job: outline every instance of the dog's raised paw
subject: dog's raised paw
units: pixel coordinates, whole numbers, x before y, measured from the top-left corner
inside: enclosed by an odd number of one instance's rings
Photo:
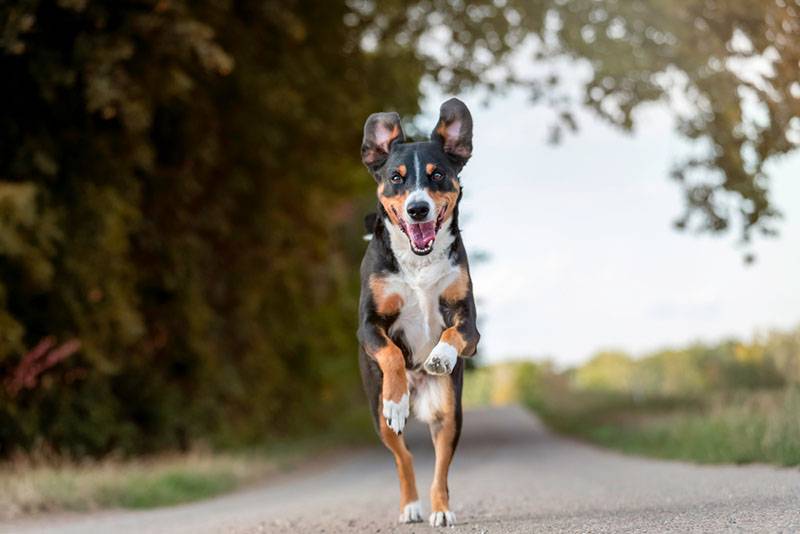
[[[382,412],[388,427],[393,430],[396,434],[400,434],[404,427],[410,411],[409,402],[409,395],[405,392],[398,403],[387,399],[383,399],[383,408]]]
[[[429,518],[429,522],[431,526],[436,527],[440,527],[455,526],[456,522],[455,516],[453,512],[449,511],[434,511]]]
[[[404,506],[402,513],[401,513],[399,517],[399,522],[404,524],[417,523],[422,522],[422,513],[421,506],[419,501],[414,501]]]
[[[451,344],[444,342],[439,342],[433,349],[423,365],[426,372],[433,375],[445,375],[451,373],[455,366],[457,358],[457,350]]]

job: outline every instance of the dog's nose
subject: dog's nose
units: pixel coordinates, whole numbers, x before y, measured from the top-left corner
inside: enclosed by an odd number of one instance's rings
[[[411,218],[416,221],[421,221],[427,218],[430,211],[430,208],[427,202],[421,201],[417,201],[419,202],[414,202],[408,205],[407,210],[408,213]]]

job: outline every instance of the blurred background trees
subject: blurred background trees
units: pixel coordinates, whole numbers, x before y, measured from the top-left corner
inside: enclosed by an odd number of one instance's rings
[[[736,231],[746,244],[755,234],[772,235],[779,215],[769,202],[769,177],[764,166],[770,159],[795,149],[800,141],[800,5],[796,0],[747,1],[691,0],[677,4],[666,0],[584,0],[570,1],[482,0],[466,2],[446,0],[374,3],[366,0],[350,3],[366,27],[366,42],[375,49],[417,46],[431,80],[445,92],[457,93],[476,85],[495,91],[514,86],[529,89],[531,99],[554,109],[553,140],[577,127],[575,109],[580,106],[590,109],[600,118],[626,131],[636,127],[636,110],[650,103],[668,103],[679,132],[694,144],[695,151],[675,163],[673,176],[685,190],[686,212],[676,220],[676,228],[713,233]],[[588,78],[579,77],[580,67],[588,67]]]
[[[647,353],[636,358],[623,352],[601,351],[584,364],[560,369],[549,361],[506,362],[480,368],[465,378],[465,402],[470,405],[521,403],[536,411],[551,428],[592,442],[632,453],[697,462],[720,463],[765,462],[784,465],[800,465],[800,377],[797,373],[800,362],[800,326],[790,330],[760,333],[751,340],[728,339],[712,344],[699,343]]]
[[[17,392],[7,387],[0,406],[0,448],[35,446],[37,440],[79,452],[98,454],[114,449],[137,451],[184,446],[201,437],[220,443],[242,443],[323,423],[358,396],[354,338],[358,263],[364,208],[353,209],[353,197],[365,198],[370,180],[359,161],[360,126],[369,112],[389,106],[411,115],[417,110],[419,69],[412,53],[364,53],[354,33],[341,23],[347,7],[333,3],[236,2],[35,2],[6,3],[0,15],[5,24],[0,57],[3,109],[0,113],[0,214],[0,324],[0,371],[11,378],[29,350],[47,336],[82,342],[80,351]]]
[[[734,226],[744,238],[774,231],[765,162],[797,146],[800,102],[797,5],[790,2],[599,2],[449,1],[387,2],[18,0],[0,5],[0,98],[0,377],[0,453],[44,445],[61,451],[99,455],[114,450],[138,452],[187,447],[201,439],[217,444],[241,444],[324,424],[359,399],[354,338],[361,218],[372,205],[371,183],[358,158],[361,125],[368,113],[387,108],[413,117],[426,83],[452,94],[480,86],[490,93],[518,85],[554,109],[554,134],[576,127],[573,110],[580,105],[624,129],[634,128],[636,107],[659,100],[671,103],[680,131],[697,142],[698,154],[676,165],[676,176],[686,188],[687,212],[678,224],[715,232]],[[593,74],[587,81],[561,80],[552,63],[566,59],[588,63]],[[752,80],[736,69],[741,62],[752,61],[765,73]]]

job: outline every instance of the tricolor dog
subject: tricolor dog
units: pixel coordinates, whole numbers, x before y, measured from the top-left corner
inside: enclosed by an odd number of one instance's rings
[[[411,523],[423,520],[411,455],[401,435],[410,411],[430,426],[436,456],[434,477],[430,491],[431,512],[429,520],[432,526],[450,526],[456,522],[449,505],[448,470],[459,438],[462,422],[461,400],[463,377],[463,358],[474,355],[480,337],[476,327],[476,313],[467,257],[458,226],[458,207],[462,194],[459,173],[472,154],[472,119],[469,111],[462,101],[451,98],[440,107],[440,118],[428,141],[406,143],[397,113],[375,113],[367,119],[364,129],[362,159],[377,183],[378,216],[370,221],[372,237],[362,262],[359,316],[360,367],[364,386],[380,437],[395,457],[400,485],[400,522]]]

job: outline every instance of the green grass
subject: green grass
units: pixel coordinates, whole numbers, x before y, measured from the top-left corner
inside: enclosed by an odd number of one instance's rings
[[[710,394],[704,397],[647,399],[635,401],[629,396],[598,392],[564,391],[552,396],[543,395],[528,399],[528,405],[538,412],[549,426],[560,432],[626,452],[664,458],[679,459],[705,463],[742,463],[759,462],[787,465],[800,465],[800,388],[791,387],[784,390],[731,392]]]
[[[217,452],[209,451],[129,459],[109,458],[99,461],[78,461],[55,458],[17,457],[0,465],[0,520],[38,513],[57,511],[88,511],[106,508],[123,508],[138,509],[172,505],[213,497],[262,480],[274,473],[290,469],[301,461],[324,452],[361,444],[375,437],[367,407],[342,414],[336,425],[328,429],[279,440],[248,451]]]
[[[770,389],[727,388],[670,396],[581,388],[576,386],[571,373],[557,372],[545,365],[528,362],[512,362],[476,369],[465,376],[465,405],[472,406],[522,403],[538,413],[545,423],[557,432],[628,453],[705,463],[743,463],[758,462],[789,466],[800,465],[800,384]]]
[[[204,499],[230,491],[236,488],[240,479],[233,472],[200,473],[173,471],[155,477],[141,476],[131,478],[106,493],[110,505],[136,509],[164,506]]]
[[[215,496],[253,482],[279,470],[281,466],[266,455],[253,453],[205,453],[167,455],[154,458],[125,460],[113,459],[80,462],[64,461],[34,461],[28,458],[18,458],[0,467],[0,518],[10,518],[37,513],[63,510],[88,511],[103,508],[146,508],[177,504]]]

